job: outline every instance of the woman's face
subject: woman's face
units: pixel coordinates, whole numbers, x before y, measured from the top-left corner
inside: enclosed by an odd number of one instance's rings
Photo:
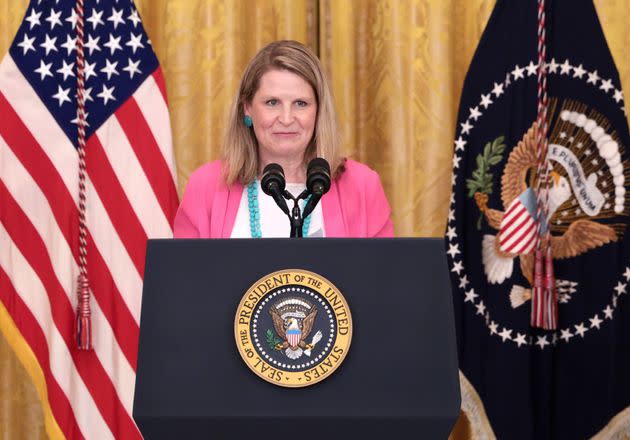
[[[253,98],[251,103],[245,105],[245,114],[250,116],[253,121],[253,127],[259,146],[259,158],[263,164],[274,162],[301,161],[307,147],[313,136],[317,113],[317,103],[313,89],[303,78],[291,72],[284,70],[272,70],[267,72],[261,77],[259,87]]]

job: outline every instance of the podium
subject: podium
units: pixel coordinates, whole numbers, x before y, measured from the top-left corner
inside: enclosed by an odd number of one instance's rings
[[[460,396],[452,302],[443,240],[422,238],[362,239],[307,238],[303,239],[266,239],[148,240],[141,318],[138,361],[133,416],[145,439],[237,439],[241,438],[274,439],[289,436],[304,439],[416,438],[421,439],[447,439],[459,413]],[[313,272],[331,281],[345,297],[352,314],[353,331],[351,344],[343,363],[326,379],[314,385],[301,388],[283,388],[264,381],[250,370],[239,354],[234,335],[234,322],[238,305],[246,291],[261,277],[284,269],[298,269]]]

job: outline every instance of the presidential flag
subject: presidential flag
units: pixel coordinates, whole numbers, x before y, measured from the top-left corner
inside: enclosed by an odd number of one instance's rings
[[[464,84],[455,136],[453,164],[453,192],[447,226],[446,239],[455,306],[463,406],[474,438],[545,439],[626,438],[630,433],[630,308],[628,297],[630,277],[630,233],[628,229],[630,174],[629,157],[630,139],[619,76],[606,43],[592,0],[546,0],[544,35],[539,30],[540,17],[536,0],[498,0],[473,58]],[[557,328],[548,330],[530,326],[535,270],[536,227],[549,232],[558,315]],[[549,184],[545,213],[537,209],[538,165],[539,39],[545,38],[547,97]]]
[[[145,247],[148,237],[171,237],[173,220],[178,202],[168,109],[163,76],[137,10],[131,0],[105,0],[84,2],[83,40],[86,129],[86,239],[93,350],[78,351],[75,337],[79,236],[79,174],[77,96],[77,43],[80,13],[74,0],[32,0],[12,45],[0,64],[0,307],[3,319],[0,328],[16,350],[28,365],[42,403],[47,433],[51,438],[141,438],[132,417]]]

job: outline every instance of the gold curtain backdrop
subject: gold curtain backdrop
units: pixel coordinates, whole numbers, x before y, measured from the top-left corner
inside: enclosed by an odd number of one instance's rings
[[[217,158],[225,119],[244,67],[253,54],[266,43],[278,39],[294,39],[304,42],[319,54],[331,81],[341,124],[346,154],[379,171],[392,207],[396,233],[400,236],[442,236],[445,227],[450,193],[451,163],[456,115],[463,81],[470,61],[494,4],[491,0],[135,0],[162,67],[167,84],[178,176],[178,188],[181,194],[191,172],[205,162]],[[15,355],[15,344],[0,334],[0,439],[27,439],[46,438],[42,405],[27,369],[29,354]],[[596,0],[595,4],[623,83],[630,86],[630,35],[626,28],[630,20],[630,6],[626,0]],[[5,54],[23,17],[28,0],[0,0],[0,53]],[[469,435],[464,423],[459,423],[456,437],[465,438]],[[11,326],[4,315],[0,328]]]

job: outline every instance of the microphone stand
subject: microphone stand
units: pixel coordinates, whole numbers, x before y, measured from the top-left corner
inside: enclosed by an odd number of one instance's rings
[[[289,216],[291,228],[290,231],[290,238],[303,238],[303,226],[304,220],[300,211],[298,203],[300,199],[306,199],[310,193],[306,188],[298,197],[294,197],[291,193],[284,189],[283,195],[285,199],[293,201],[293,207]]]
[[[331,182],[330,166],[327,161],[322,158],[315,158],[310,161],[307,168],[307,180],[305,190],[295,198],[286,188],[286,184],[283,169],[279,164],[275,163],[268,164],[264,169],[261,181],[261,186],[265,194],[272,196],[276,203],[289,218],[290,222],[290,238],[299,238],[303,237],[303,229],[304,219],[310,215],[321,198],[330,188]],[[301,212],[298,203],[300,199],[309,199],[305,204],[303,212]],[[293,201],[293,207],[290,212],[288,206],[284,199]]]

